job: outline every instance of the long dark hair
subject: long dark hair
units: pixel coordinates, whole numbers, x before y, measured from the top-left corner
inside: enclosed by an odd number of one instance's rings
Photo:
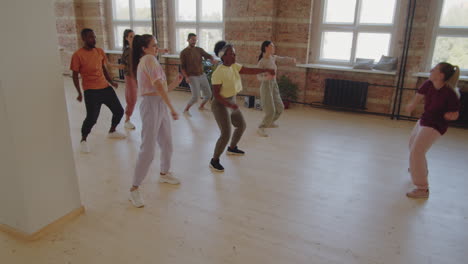
[[[264,41],[261,46],[261,52],[259,56],[258,61],[260,61],[263,57],[263,53],[267,52],[266,51],[266,47],[267,47],[273,42],[266,40],[268,41]]]
[[[123,50],[125,50],[128,46],[129,48],[129,43],[127,39],[127,38],[129,34],[135,32],[131,29],[125,29],[124,33],[123,34]]]
[[[135,35],[134,39],[133,40],[131,58],[131,67],[133,76],[136,76],[138,64],[139,64],[141,58],[144,54],[143,49],[144,47],[148,47],[149,44],[154,37],[154,36],[147,34],[143,34],[145,35]]]

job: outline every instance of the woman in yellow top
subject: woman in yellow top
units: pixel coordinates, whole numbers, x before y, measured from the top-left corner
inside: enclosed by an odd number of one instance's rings
[[[224,168],[220,163],[219,158],[227,145],[231,135],[231,123],[235,128],[230,145],[227,150],[227,155],[245,155],[244,151],[238,149],[237,144],[246,128],[246,124],[238,105],[236,103],[236,96],[242,89],[242,84],[240,74],[257,74],[267,72],[274,76],[275,71],[271,69],[248,68],[236,63],[236,54],[233,45],[228,44],[224,41],[219,41],[215,46],[215,54],[220,58],[223,63],[217,67],[211,78],[214,98],[211,107],[216,121],[220,129],[221,134],[216,144],[213,157],[210,162],[210,168],[218,172],[223,172]]]

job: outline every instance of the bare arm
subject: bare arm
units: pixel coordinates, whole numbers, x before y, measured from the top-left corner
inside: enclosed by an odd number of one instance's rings
[[[296,59],[291,57],[285,57],[277,56],[276,54],[276,61],[281,63],[285,63],[296,64]]]
[[[170,92],[174,90],[180,83],[182,81],[183,77],[181,74],[178,74],[177,78],[172,82],[169,84],[168,85],[168,91]]]
[[[107,69],[103,63],[102,69],[106,79],[114,88],[118,88],[118,84],[117,83],[113,81],[108,72]]]
[[[213,94],[216,99],[217,100],[227,107],[231,108],[235,110],[238,109],[238,105],[237,104],[233,104],[228,101],[222,96],[220,94],[221,86],[223,85],[213,85]]]
[[[267,72],[272,75],[275,75],[275,71],[272,69],[264,69],[254,68],[242,67],[240,71],[238,72],[241,74],[257,74]]]
[[[178,115],[173,106],[169,98],[167,93],[164,88],[166,84],[162,82],[166,82],[164,80],[158,79],[160,80],[156,80],[153,84],[157,91],[159,96],[161,96],[161,97],[165,103],[169,108],[171,112],[171,114],[174,120],[176,120],[178,119]]]
[[[406,111],[408,115],[412,115],[411,114],[424,97],[424,95],[417,93],[415,95],[407,105],[405,108]]]
[[[79,81],[78,75],[79,73],[75,71],[73,71],[72,77],[74,85],[78,93],[77,101],[78,100],[80,103],[82,100],[82,94]]]

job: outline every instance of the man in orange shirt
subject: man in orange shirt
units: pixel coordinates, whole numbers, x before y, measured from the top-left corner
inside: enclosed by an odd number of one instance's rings
[[[108,138],[123,139],[126,135],[116,131],[116,128],[124,114],[123,108],[113,88],[108,84],[110,83],[113,87],[117,88],[118,84],[112,80],[106,68],[106,56],[103,50],[95,47],[96,43],[96,35],[92,29],[86,28],[81,31],[81,36],[84,43],[84,46],[75,52],[72,57],[70,69],[73,71],[73,81],[78,94],[77,100],[81,102],[83,98],[79,82],[78,73],[82,78],[82,85],[84,92],[84,96],[87,114],[81,129],[82,135],[80,146],[83,153],[90,153],[87,143],[87,137],[98,118],[102,104],[106,105],[111,111],[113,115],[111,127],[109,131]]]

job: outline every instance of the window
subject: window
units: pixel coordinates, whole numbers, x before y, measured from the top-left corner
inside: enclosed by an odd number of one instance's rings
[[[189,33],[195,33],[198,37],[198,46],[204,49],[208,52],[213,52],[214,44],[218,41],[224,39],[223,6],[223,0],[175,0],[174,12],[175,14],[174,24],[175,32],[173,39],[175,44],[174,46],[177,53],[184,49],[187,45],[187,37]]]
[[[464,74],[468,74],[468,1],[464,0],[443,0],[438,2],[437,12],[438,10],[438,17],[436,17],[432,46],[432,56],[430,56],[427,71],[431,67],[435,66],[437,63],[445,61],[459,66]]]
[[[112,42],[111,44],[113,49],[122,49],[123,33],[125,29],[132,29],[137,34],[152,34],[151,0],[112,0],[112,37]]]
[[[382,55],[391,56],[393,51],[392,48],[395,41],[394,34],[396,32],[395,21],[397,21],[395,9],[396,11],[399,0],[320,0],[321,9],[320,20],[318,24],[318,34],[316,38],[314,51],[315,55],[312,59],[316,63],[322,63],[340,65],[352,65],[356,58],[365,58],[379,60]]]

